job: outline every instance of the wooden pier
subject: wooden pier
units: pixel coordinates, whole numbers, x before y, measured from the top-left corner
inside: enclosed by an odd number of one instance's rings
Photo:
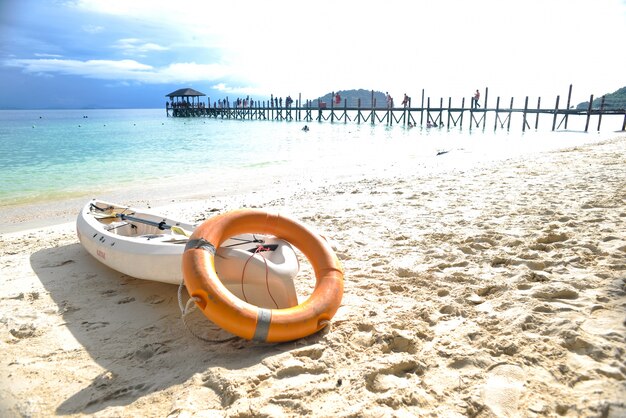
[[[303,105],[300,99],[295,101],[295,106],[275,107],[273,101],[251,102],[246,106],[212,105],[209,98],[206,105],[198,100],[189,102],[183,100],[176,106],[165,105],[167,117],[205,117],[223,119],[319,122],[367,123],[374,124],[381,123],[389,125],[398,124],[409,127],[418,126],[456,128],[463,128],[464,121],[470,129],[486,129],[488,117],[492,120],[488,123],[495,130],[502,129],[511,130],[512,115],[521,114],[521,130],[539,129],[539,116],[545,115],[549,116],[552,131],[559,130],[567,130],[569,118],[575,116],[582,116],[586,118],[584,131],[588,132],[592,117],[597,117],[597,131],[600,131],[603,115],[623,115],[621,131],[626,131],[626,109],[605,109],[603,95],[599,109],[592,109],[593,98],[591,94],[587,110],[570,108],[572,89],[570,85],[565,108],[560,108],[560,96],[556,97],[554,107],[542,108],[540,96],[535,107],[530,105],[527,95],[523,107],[514,107],[514,99],[511,98],[507,108],[498,96],[494,107],[488,107],[488,87],[484,92],[482,106],[474,106],[471,99],[468,108],[463,97],[460,106],[453,106],[452,98],[448,98],[446,106],[442,97],[437,104],[431,103],[430,97],[426,98],[422,89],[421,105],[416,107],[412,106],[410,100],[406,107],[381,108],[376,106],[373,90],[371,103],[363,104],[360,99],[350,107],[346,98],[338,104],[331,100],[330,106],[318,106],[307,100]],[[202,93],[192,95],[197,99]]]

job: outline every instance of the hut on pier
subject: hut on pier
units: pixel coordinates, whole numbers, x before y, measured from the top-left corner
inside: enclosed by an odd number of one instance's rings
[[[179,104],[186,103],[189,108],[198,107],[199,103],[199,97],[206,96],[205,94],[191,88],[183,88],[175,91],[166,95],[166,97],[169,97],[172,104],[177,103]],[[193,102],[195,98],[195,103]]]

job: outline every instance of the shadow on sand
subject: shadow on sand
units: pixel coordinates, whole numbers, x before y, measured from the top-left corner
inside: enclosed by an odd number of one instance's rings
[[[31,266],[59,308],[66,326],[95,362],[105,370],[88,385],[62,402],[57,409],[57,414],[93,413],[110,406],[128,405],[141,397],[185,382],[195,374],[204,372],[213,367],[239,369],[258,364],[266,357],[292,349],[294,344],[260,344],[236,338],[224,343],[210,344],[193,337],[185,328],[180,318],[177,296],[177,286],[131,278],[108,268],[93,258],[77,243],[63,247],[44,249],[33,254],[30,259]],[[188,317],[190,326],[210,338],[224,338],[230,336],[215,327],[197,310]]]

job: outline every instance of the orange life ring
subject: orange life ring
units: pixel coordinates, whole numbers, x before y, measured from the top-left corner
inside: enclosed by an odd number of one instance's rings
[[[252,340],[268,342],[280,342],[298,339],[312,334],[324,328],[339,308],[343,294],[343,269],[332,249],[325,239],[298,222],[289,218],[259,210],[243,209],[230,212],[210,218],[198,227],[191,236],[183,254],[182,264],[184,281],[190,295],[208,318],[222,328],[240,337]],[[235,296],[222,284],[215,271],[215,251],[227,238],[244,233],[270,234],[289,242],[301,251],[310,262],[314,270],[316,279],[315,289],[309,298],[297,306],[283,309],[268,309],[249,304]]]

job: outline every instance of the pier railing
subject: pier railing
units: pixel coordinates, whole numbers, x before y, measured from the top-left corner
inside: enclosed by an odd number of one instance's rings
[[[388,125],[399,124],[410,127],[415,126],[462,128],[465,121],[469,129],[487,129],[487,115],[493,116],[490,126],[495,130],[502,129],[511,130],[512,114],[521,114],[522,130],[539,128],[539,115],[551,115],[551,130],[568,129],[569,118],[575,116],[585,116],[585,133],[589,130],[592,117],[597,116],[597,130],[600,131],[603,115],[623,116],[621,131],[626,131],[626,109],[607,109],[605,105],[605,96],[601,98],[600,108],[592,108],[594,98],[592,94],[587,109],[578,109],[570,108],[572,88],[570,84],[566,108],[560,108],[560,96],[556,97],[555,105],[551,108],[541,108],[541,97],[534,108],[529,105],[529,96],[525,98],[524,107],[514,107],[514,98],[510,100],[508,107],[501,105],[501,97],[497,97],[495,107],[488,107],[488,89],[485,89],[483,107],[478,107],[470,99],[470,106],[466,107],[464,97],[461,101],[461,106],[452,106],[452,98],[448,98],[447,106],[444,106],[444,98],[440,99],[438,105],[431,104],[430,98],[425,98],[423,89],[421,105],[414,107],[409,100],[406,106],[385,108],[376,106],[376,102],[373,98],[369,106],[363,106],[360,99],[351,107],[345,98],[339,105],[333,101],[328,105],[314,105],[310,100],[302,105],[300,100],[295,100],[295,106],[274,107],[270,102],[257,102],[245,107],[191,105],[184,107],[168,107],[166,111],[167,117],[204,117],[224,119],[320,122],[326,121],[348,123],[346,122],[378,124],[383,123]]]

